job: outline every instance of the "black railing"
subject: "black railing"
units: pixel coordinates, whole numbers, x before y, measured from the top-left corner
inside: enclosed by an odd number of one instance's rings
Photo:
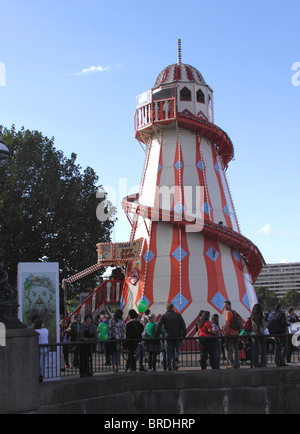
[[[144,339],[140,341],[132,340],[108,341],[84,343],[72,343],[40,346],[40,360],[41,376],[46,380],[54,380],[62,377],[85,376],[102,373],[132,371],[132,365],[128,366],[129,348],[134,352],[136,371],[153,370],[159,371],[183,369],[223,369],[231,367],[228,361],[229,356],[237,351],[238,361],[233,356],[233,366],[242,368],[269,367],[280,365],[287,361],[293,363],[300,363],[300,350],[293,345],[291,335],[272,335],[259,337],[252,336],[218,337],[184,338],[179,341],[174,339]],[[265,359],[261,359],[261,352],[265,353]],[[277,359],[281,354],[281,360]]]

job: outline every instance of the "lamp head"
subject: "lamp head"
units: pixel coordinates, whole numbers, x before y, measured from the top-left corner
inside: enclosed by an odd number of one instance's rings
[[[8,163],[11,156],[11,155],[8,149],[4,143],[2,132],[3,128],[4,127],[0,126],[0,169],[5,167]]]

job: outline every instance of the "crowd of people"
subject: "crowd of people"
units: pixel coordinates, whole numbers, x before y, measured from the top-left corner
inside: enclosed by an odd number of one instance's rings
[[[266,336],[273,335],[273,340],[275,352],[275,364],[279,367],[283,367],[290,363],[293,351],[296,347],[292,340],[297,331],[300,326],[300,320],[296,314],[293,307],[288,308],[285,313],[281,304],[277,304],[274,313],[264,313],[260,304],[254,305],[250,316],[245,323],[238,313],[233,310],[230,301],[227,301],[223,304],[226,311],[226,322],[225,327],[219,327],[219,316],[215,313],[210,322],[210,312],[205,311],[201,311],[199,315],[199,320],[196,327],[200,337],[201,357],[201,367],[204,371],[207,366],[207,361],[209,357],[212,369],[219,369],[221,353],[223,349],[228,363],[227,369],[238,369],[242,360],[246,360],[247,357],[245,349],[247,343],[250,351],[249,359],[252,359],[253,366],[257,368],[263,368],[267,367],[267,341]],[[206,337],[216,337],[212,340],[202,338]]]
[[[112,366],[113,372],[118,372],[120,364],[121,349],[125,347],[128,352],[125,371],[135,372],[137,368],[136,363],[138,359],[140,372],[147,371],[144,365],[144,358],[146,351],[148,355],[148,372],[155,372],[158,354],[163,353],[163,365],[166,370],[177,370],[179,348],[182,340],[186,335],[186,326],[182,316],[175,311],[173,304],[169,303],[166,307],[166,313],[161,316],[158,322],[156,322],[157,317],[148,310],[144,315],[140,315],[133,308],[129,312],[129,321],[125,324],[122,310],[118,308],[110,320],[105,312],[101,313],[94,323],[91,315],[87,315],[81,325],[81,315],[77,313],[70,327],[64,320],[61,324],[61,343],[69,342],[74,344],[74,366],[80,369],[80,377],[92,376],[91,361],[94,349],[93,345],[98,337],[98,325],[107,323],[107,340],[98,342],[99,350],[105,354],[105,365]],[[68,348],[66,344],[63,348],[66,369],[70,369]],[[159,338],[164,338],[165,346],[163,349]],[[75,345],[75,344],[87,342],[91,345]]]
[[[173,304],[167,303],[166,312],[157,320],[156,316],[148,310],[143,315],[139,315],[133,308],[129,312],[129,321],[125,323],[122,310],[118,308],[111,319],[104,311],[94,320],[92,315],[86,315],[83,323],[80,315],[75,315],[74,322],[70,325],[63,319],[61,323],[61,342],[69,345],[63,345],[63,352],[65,368],[70,370],[69,355],[70,343],[74,355],[73,362],[75,368],[79,368],[81,377],[93,376],[91,362],[93,353],[97,350],[104,353],[106,366],[112,366],[113,372],[118,372],[121,362],[121,350],[126,347],[128,354],[125,371],[135,372],[139,360],[139,371],[146,371],[144,364],[145,353],[147,353],[149,373],[156,371],[157,360],[160,356],[164,370],[178,370],[179,362],[179,349],[187,333],[186,324],[181,314],[175,311]],[[292,352],[296,348],[292,341],[293,335],[298,330],[293,325],[298,324],[300,320],[291,306],[285,313],[280,303],[276,306],[274,315],[270,313],[264,314],[259,303],[254,306],[250,317],[245,323],[238,313],[232,309],[231,302],[227,301],[223,304],[226,311],[226,326],[220,327],[218,314],[211,315],[209,311],[200,311],[196,327],[201,356],[200,363],[202,370],[206,370],[209,362],[212,369],[220,369],[222,353],[228,361],[227,369],[238,369],[243,359],[243,344],[250,341],[251,351],[251,357],[254,367],[267,367],[267,354],[266,335],[278,335],[273,337],[275,348],[275,362],[277,366],[284,366],[291,361]],[[33,320],[32,328],[38,332],[40,337],[39,344],[48,344],[48,331],[43,326],[41,319],[36,316]],[[98,324],[107,324],[107,340],[98,342]],[[44,371],[45,347],[40,354],[40,381],[43,381]]]

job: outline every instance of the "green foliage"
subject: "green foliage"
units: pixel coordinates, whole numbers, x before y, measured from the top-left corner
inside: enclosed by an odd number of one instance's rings
[[[80,300],[78,295],[77,297],[70,299],[67,300],[67,312],[73,312],[80,304]]]
[[[3,134],[4,142],[13,155],[10,163],[6,169],[0,173],[0,178],[2,182],[0,194],[0,232],[1,236],[0,245],[3,249],[6,267],[12,284],[16,285],[17,268],[18,262],[59,262],[61,273],[61,279],[66,278],[93,265],[97,262],[96,244],[100,242],[109,242],[114,221],[99,222],[96,217],[96,209],[99,202],[96,196],[98,177],[93,169],[88,166],[84,171],[76,162],[76,154],[72,154],[70,158],[65,157],[62,151],[56,150],[54,146],[54,138],[48,139],[39,132],[22,129],[18,132],[13,125],[10,130],[5,129]],[[115,210],[105,197],[107,207],[115,216]],[[76,294],[82,289],[77,285],[73,285],[73,289]],[[94,286],[92,279],[88,279],[87,286]],[[83,281],[80,286],[86,286]]]
[[[295,290],[288,290],[284,297],[278,298],[275,292],[267,289],[263,287],[257,287],[256,290],[258,301],[262,306],[264,310],[269,310],[273,311],[277,303],[279,303],[286,309],[289,307],[295,307],[296,309],[300,308],[300,293]]]
[[[259,303],[265,311],[274,311],[275,306],[278,302],[278,298],[275,292],[271,291],[270,290],[263,287],[258,287],[254,289],[256,289],[256,293],[258,300]]]
[[[296,308],[297,310],[300,306],[300,295],[298,291],[296,290],[289,290],[285,295],[280,301],[285,308],[292,307]]]

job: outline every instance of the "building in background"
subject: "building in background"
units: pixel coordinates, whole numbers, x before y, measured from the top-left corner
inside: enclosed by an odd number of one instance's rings
[[[255,286],[256,288],[261,287],[268,289],[275,292],[278,297],[283,297],[290,290],[296,290],[300,293],[300,262],[298,263],[288,263],[268,264],[264,266],[256,282]]]

